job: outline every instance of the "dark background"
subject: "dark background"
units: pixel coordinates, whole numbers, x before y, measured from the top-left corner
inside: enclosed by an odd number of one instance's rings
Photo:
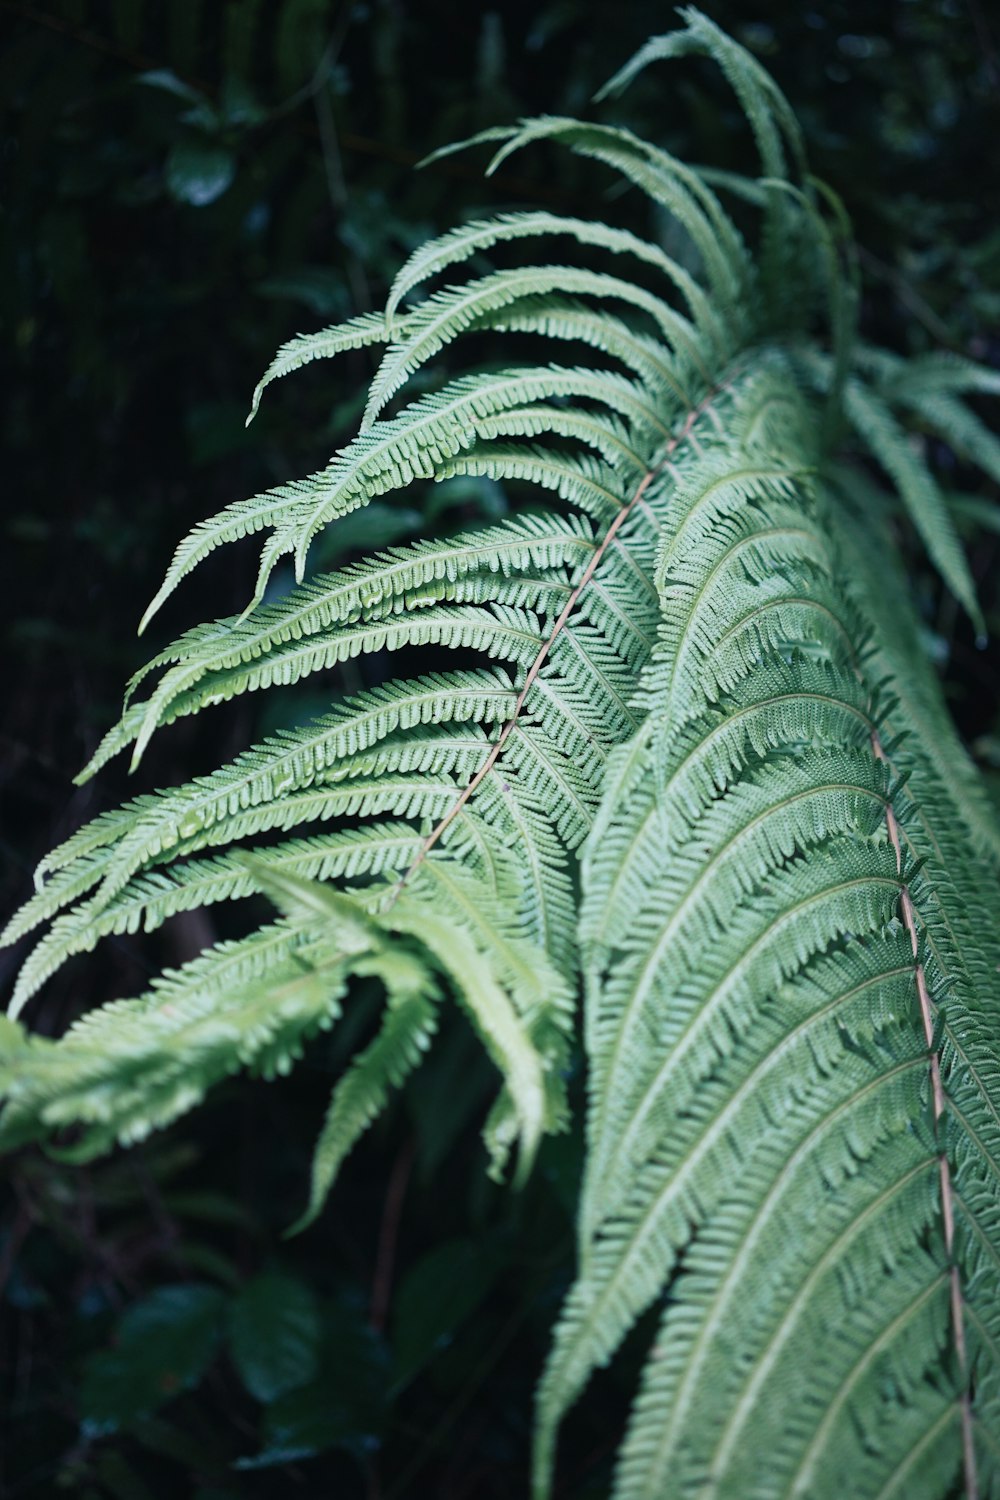
[[[242,426],[253,386],[282,340],[376,304],[405,255],[424,238],[487,208],[538,204],[651,229],[642,206],[563,154],[525,153],[489,184],[472,154],[413,171],[433,147],[524,113],[587,113],[592,92],[673,12],[634,0],[493,4],[447,0],[69,0],[33,5],[0,0],[0,315],[4,337],[0,774],[0,907],[5,915],[26,895],[36,860],[83,821],[130,792],[192,776],[315,706],[308,691],[276,706],[249,702],[178,724],[153,745],[135,788],[114,765],[79,790],[70,783],[117,712],[125,679],[169,634],[246,604],[255,571],[255,544],[223,550],[186,582],[142,642],[134,628],[182,533],[227,502],[317,467],[351,431],[372,366],[364,353],[273,386],[250,433]],[[297,1241],[280,1238],[303,1204],[308,1157],[331,1083],[356,1040],[349,1027],[311,1050],[289,1083],[232,1082],[166,1137],[90,1169],[69,1170],[33,1154],[12,1162],[0,1226],[1,1495],[163,1496],[508,1497],[524,1494],[533,1384],[571,1264],[576,1137],[549,1143],[533,1182],[520,1197],[486,1183],[476,1130],[494,1081],[470,1037],[455,1022],[420,1075],[355,1153],[322,1221]],[[815,170],[845,198],[862,247],[864,334],[905,352],[946,346],[1000,366],[1000,35],[989,6],[964,0],[852,0],[803,6],[771,0],[709,0],[705,9],[771,67],[803,122]],[[750,137],[719,80],[698,64],[654,70],[601,117],[620,119],[696,162],[753,170]],[[153,938],[121,938],[67,967],[35,1005],[31,1023],[53,1033],[82,1008],[142,989],[152,971],[181,961],[243,916],[180,917]],[[932,652],[963,734],[988,773],[999,760],[996,646],[980,649],[913,549],[911,575]],[[561,1496],[603,1496],[630,1386],[628,1360],[590,1392],[568,1429]],[[356,526],[348,545],[365,547],[504,511],[508,497],[486,482],[411,493]],[[994,641],[999,633],[996,526],[967,531]],[[970,480],[939,444],[930,455],[944,485]],[[6,991],[20,954],[2,952],[0,985]],[[327,539],[322,562],[341,558],[344,544]]]

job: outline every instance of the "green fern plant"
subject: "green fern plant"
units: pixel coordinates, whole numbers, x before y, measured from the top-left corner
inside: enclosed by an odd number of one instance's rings
[[[345,1154],[431,1044],[447,997],[465,1008],[501,1075],[484,1134],[494,1175],[516,1147],[523,1177],[543,1134],[563,1127],[579,987],[589,1095],[576,1272],[539,1389],[534,1495],[550,1495],[558,1425],[589,1379],[650,1307],[660,1314],[616,1470],[615,1498],[1000,1495],[1000,1100],[995,893],[1000,833],[926,662],[894,532],[912,524],[948,586],[978,624],[976,595],[949,510],[912,433],[937,433],[998,479],[1000,446],[961,398],[1000,391],[1000,377],[956,357],[901,358],[857,340],[855,266],[841,206],[807,174],[798,124],[766,72],[701,14],[685,10],[683,28],[651,42],[609,87],[615,93],[650,62],[707,53],[721,68],[750,123],[762,163],[756,180],[693,169],[623,129],[550,117],[485,132],[497,164],[534,142],[552,142],[612,168],[675,222],[680,255],[606,224],[530,211],[467,224],[419,249],[398,277],[385,309],[286,344],[253,394],[312,360],[384,345],[359,434],[318,473],[227,508],[183,540],[146,618],[215,547],[265,531],[257,588],[243,616],[195,627],[151,659],[84,776],[181,717],[377,652],[434,646],[480,662],[369,687],[210,774],[103,814],[48,857],[6,940],[51,922],[25,963],[2,1035],[3,1147],[75,1133],[67,1154],[82,1159],[166,1125],[238,1067],[268,1076],[291,1067],[307,1038],[336,1022],[353,976],[374,976],[386,993],[381,1028],[336,1085],[315,1156],[306,1222],[320,1210]],[[175,914],[265,891],[279,918],[160,977],[145,997],[98,1008],[54,1042],[25,1032],[15,1015],[60,964],[111,934],[153,929]],[[371,498],[462,474],[526,486],[528,505],[505,521],[307,577],[311,541]],[[438,357],[469,331],[536,338],[538,361],[449,376]],[[518,240],[554,242],[559,258],[459,277],[458,268]],[[281,558],[294,558],[296,586],[272,599],[268,583]],[[739,224],[751,211],[762,226],[753,252]]]

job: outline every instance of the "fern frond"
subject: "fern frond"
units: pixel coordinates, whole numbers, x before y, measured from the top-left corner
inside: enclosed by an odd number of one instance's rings
[[[355,662],[363,686],[314,721],[277,734],[213,772],[102,815],[46,858],[7,942],[50,922],[24,963],[12,1003],[15,1014],[59,964],[109,935],[153,930],[179,913],[267,894],[282,914],[159,978],[146,996],[98,1008],[55,1043],[0,1024],[0,1147],[77,1129],[81,1156],[163,1127],[234,1070],[286,1071],[311,1036],[334,1025],[358,977],[386,998],[377,1031],[334,1086],[301,1227],[318,1214],[346,1154],[419,1061],[454,1000],[497,1067],[499,1092],[482,1132],[495,1177],[516,1147],[520,1182],[545,1134],[565,1125],[579,988],[588,1095],[576,1269],[539,1392],[533,1495],[549,1500],[563,1416],[648,1310],[658,1314],[613,1482],[613,1500],[727,1500],[731,1496],[932,1500],[995,1494],[1000,1483],[1000,942],[994,909],[1000,829],[933,677],[889,523],[902,505],[948,587],[978,621],[971,575],[952,519],[969,501],[944,496],[919,451],[925,430],[1000,478],[1000,444],[962,398],[1000,392],[997,374],[945,354],[908,360],[856,340],[856,268],[843,206],[807,173],[798,124],[761,65],[694,10],[680,30],[650,43],[608,85],[615,93],[651,61],[702,55],[719,65],[755,138],[763,173],[751,179],[692,167],[619,127],[547,117],[482,132],[495,168],[526,147],[551,141],[618,173],[681,231],[681,264],[654,242],[605,224],[535,210],[473,221],[417,250],[392,285],[386,309],[286,343],[254,392],[311,360],[384,344],[361,431],[312,476],[226,508],[182,541],[147,617],[215,547],[264,531],[255,596],[244,615],[198,626],[159,651],[129,685],[124,711],[84,774],[186,715]],[[499,524],[386,550],[307,581],[312,538],[376,496],[469,474],[500,483],[513,514]],[[452,348],[463,334],[529,336],[534,363],[451,373]],[[575,262],[489,270],[489,253],[557,236]],[[459,650],[459,665],[407,678],[391,653]],[[265,603],[271,571],[294,557],[296,586]],[[554,345],[584,348],[579,368],[553,361]],[[420,394],[385,411],[417,374]],[[477,274],[432,289],[471,261]]]
[[[238,946],[223,946],[189,967],[180,984],[169,983],[141,1000],[112,1003],[83,1018],[56,1044],[42,1038],[5,1034],[0,1070],[7,1102],[0,1126],[0,1140],[7,1149],[72,1124],[83,1129],[72,1158],[82,1160],[106,1150],[112,1143],[136,1141],[195,1106],[212,1084],[241,1066],[252,1066],[266,1073],[285,1070],[306,1038],[335,1021],[346,986],[346,965],[334,946],[310,968],[299,957],[309,932],[282,927],[262,930]],[[224,984],[211,984],[223,966]]]
[[[297,484],[281,486],[248,502],[237,502],[195,528],[177,549],[166,578],[144,617],[144,624],[189,573],[216,548],[270,526],[276,531],[264,551],[254,598],[246,613],[259,603],[275,563],[287,552],[295,550],[301,570],[309,543],[320,528],[382,494],[421,478],[435,478],[436,466],[477,441],[480,421],[501,411],[561,395],[592,398],[660,435],[667,431],[656,410],[624,378],[614,382],[588,371],[549,369],[511,370],[459,379],[440,392],[419,401],[400,416],[357,438],[325,469]]]
[[[832,514],[842,517],[838,541],[848,564],[848,578],[855,580],[852,592],[864,601],[864,609],[875,627],[871,639],[871,670],[878,679],[893,675],[893,689],[902,701],[905,719],[933,770],[934,786],[948,786],[952,802],[945,815],[948,821],[955,820],[981,856],[1000,869],[1000,824],[978,772],[962,743],[935,683],[920,665],[923,652],[910,606],[910,587],[892,543],[885,517],[883,498],[856,472],[843,469],[829,471],[828,480],[835,490],[839,504]],[[914,664],[905,673],[892,667],[900,662]]]
[[[618,360],[652,392],[668,389],[676,383],[676,373],[672,366],[670,352],[660,341],[631,327],[605,310],[596,311],[579,302],[553,295],[526,298],[513,307],[492,315],[488,323],[492,331],[537,333],[548,339],[580,341],[601,352]],[[578,418],[583,414],[577,409],[571,414]],[[488,435],[490,429],[484,425],[484,435]]]
[[[246,425],[250,425],[258,410],[264,390],[275,380],[284,377],[316,359],[330,359],[341,353],[388,341],[392,327],[384,314],[368,313],[310,335],[299,335],[282,346],[254,390]]]
[[[701,12],[689,6],[678,11],[687,28],[650,39],[628,63],[623,66],[601,90],[597,97],[602,98],[623,92],[639,73],[656,61],[676,59],[695,53],[707,54],[716,61],[737,97],[757,140],[764,176],[782,179],[786,176],[783,143],[789,145],[796,168],[804,174],[806,156],[802,130],[783,93],[761,64]]]
[[[282,645],[329,629],[357,614],[370,621],[411,606],[434,585],[449,583],[474,571],[505,575],[522,572],[549,571],[587,559],[593,547],[589,531],[573,518],[527,515],[478,531],[465,533],[448,543],[417,542],[405,548],[393,548],[335,574],[323,575],[300,586],[277,603],[264,605],[249,616],[234,617],[190,630],[149,662],[129,683],[129,698],[149,673],[178,664],[177,670],[166,674],[161,687],[170,679],[169,699],[194,686],[203,674],[250,663]],[[102,744],[83,775],[91,775],[113,751]]]
[[[659,247],[626,231],[615,229],[600,222],[559,216],[546,212],[533,211],[495,216],[491,219],[475,221],[427,243],[417,250],[398,275],[391,288],[384,315],[386,327],[393,327],[399,306],[418,286],[452,266],[499,244],[521,238],[542,235],[559,235],[618,254],[627,254],[657,269],[682,293],[688,303],[696,324],[707,332],[717,327],[717,321],[705,293],[690,273]]]
[[[898,494],[937,569],[978,630],[983,631],[982,618],[969,568],[946,502],[926,463],[914,452],[907,435],[882,397],[868,384],[855,377],[845,381],[843,396],[845,415],[872,458],[891,478]],[[832,368],[831,361],[811,350],[796,356],[808,379],[819,389],[829,390]],[[978,424],[970,412],[958,417],[958,424],[980,452],[986,454],[988,463],[996,456],[976,431]]]
[[[944,499],[928,470],[914,455],[905,433],[895,421],[890,411],[870,390],[862,392],[855,382],[848,382],[844,394],[845,409],[848,419],[874,458],[892,478],[915,526],[941,575],[980,631],[984,628],[971,574]]]
[[[698,174],[669,154],[620,127],[596,125],[558,117],[543,117],[525,122],[517,129],[485,133],[463,144],[472,146],[482,140],[509,137],[487,166],[488,173],[494,172],[510,155],[542,139],[553,139],[577,153],[612,167],[673,216],[687,233],[703,264],[713,299],[723,309],[723,327],[728,330],[726,348],[731,348],[734,333],[737,338],[746,334],[746,324],[740,319],[740,304],[749,292],[752,265],[739,232],[714,193]]]
[[[309,1203],[305,1213],[287,1230],[288,1236],[303,1231],[320,1213],[335,1182],[342,1163],[362,1133],[383,1110],[390,1088],[398,1088],[423,1058],[436,1028],[436,1011],[432,1001],[413,984],[407,969],[398,976],[382,969],[379,976],[392,983],[387,1010],[376,1038],[355,1057],[343,1078],[336,1085],[314,1153]],[[384,958],[398,962],[398,955],[384,954]]]
[[[859,344],[858,351],[859,362],[866,362],[874,356],[877,370],[884,372],[887,396],[891,399],[907,399],[925,395],[943,394],[956,396],[966,393],[1000,395],[1000,375],[996,370],[948,351],[943,351],[907,359]]]
[[[504,1078],[506,1091],[514,1111],[519,1147],[518,1177],[521,1181],[529,1171],[543,1133],[561,1126],[564,1108],[562,1081],[555,1070],[563,1050],[558,1043],[568,1019],[569,999],[567,988],[541,959],[540,951],[512,934],[497,942],[501,928],[485,918],[482,891],[474,890],[466,875],[440,858],[423,866],[425,881],[433,871],[434,885],[430,901],[404,893],[392,906],[392,926],[424,943],[431,951]],[[491,1172],[498,1176],[505,1166],[510,1140],[487,1139],[492,1146]],[[484,951],[475,940],[486,932],[490,944]],[[530,1030],[540,1033],[540,1048]]]
[[[678,356],[683,351],[704,380],[704,367],[697,347],[693,325],[660,298],[632,282],[619,277],[565,265],[524,267],[492,273],[459,289],[435,293],[417,307],[408,320],[405,339],[391,344],[372,383],[361,432],[371,429],[383,408],[408,379],[457,335],[528,298],[543,297],[555,291],[596,298],[621,300],[645,313],[669,341]],[[669,382],[679,402],[686,410],[695,404],[683,382],[688,373],[683,364]],[[654,414],[650,424],[663,430],[660,420]]]
[[[996,481],[1000,482],[1000,439],[958,398],[946,392],[915,390],[905,386],[898,394],[902,404],[922,418],[928,429],[953,447],[960,455]]]
[[[828,507],[800,487],[740,496],[749,468],[744,442],[760,443],[751,381],[743,419],[730,421],[731,453],[705,454],[679,475],[657,571],[666,614],[641,697],[649,719],[618,757],[583,865],[582,951],[584,955],[591,1098],[577,1284],[568,1299],[540,1394],[536,1493],[547,1494],[556,1425],[594,1368],[605,1362],[672,1275],[676,1284],[647,1364],[616,1477],[615,1500],[672,1492],[748,1493],[765,1483],[805,1497],[833,1462],[876,1495],[932,1417],[942,1434],[944,1405],[956,1416],[948,1432],[953,1473],[967,1447],[968,1397],[922,1398],[926,1373],[947,1359],[957,1308],[964,1340],[965,1306],[985,1306],[972,1263],[949,1272],[950,1240],[927,1250],[928,1231],[967,1171],[985,1207],[998,1114],[979,1016],[996,926],[966,914],[979,898],[950,877],[970,856],[947,851],[955,819],[929,765],[895,741],[887,770],[881,729],[904,713],[913,657],[882,640],[859,653],[854,602],[844,584]],[[767,660],[801,717],[749,745],[692,783],[687,773],[703,752],[705,715],[736,719]],[[930,1110],[926,1028],[914,990],[916,977],[929,1006],[943,1008],[942,1054],[968,1102],[949,1104],[949,1173],[943,1180],[934,1140],[942,1114]],[[786,641],[759,638],[721,682],[717,658],[747,609],[772,606],[790,586],[824,613],[781,614]],[[810,700],[817,671],[843,683],[856,728],[826,742]],[[731,564],[776,523],[786,549],[748,568]],[[812,1365],[805,1353],[821,1324],[847,1335]],[[892,1350],[895,1396],[867,1375],[880,1349]],[[875,673],[888,664],[900,694],[875,711]],[[795,1370],[794,1415],[772,1392]],[[885,1256],[892,1256],[893,1296],[883,1296]]]
[[[355,440],[294,508],[274,520],[275,532],[262,559],[254,603],[260,598],[275,563],[283,553],[295,552],[297,576],[301,578],[309,545],[318,531],[340,516],[366,503],[367,499],[420,478],[435,478],[440,467],[478,439],[480,424],[506,408],[522,407],[526,401],[558,395],[590,398],[636,423],[642,433],[666,439],[670,431],[654,405],[632,381],[582,370],[545,370],[514,370],[459,380],[389,421],[372,426]]]
[[[329,669],[363,654],[428,645],[473,649],[488,657],[515,662],[525,658],[538,638],[538,626],[527,619],[504,618],[483,608],[428,605],[415,612],[352,625],[339,624],[334,630],[273,646],[248,663],[213,671],[186,669],[163,680],[148,700],[130,705],[116,735],[103,744],[99,753],[106,756],[134,742],[136,763],[155,731],[179,718],[245,694],[277,686],[292,686],[308,675]],[[195,675],[198,687],[179,688],[177,676],[190,680]]]

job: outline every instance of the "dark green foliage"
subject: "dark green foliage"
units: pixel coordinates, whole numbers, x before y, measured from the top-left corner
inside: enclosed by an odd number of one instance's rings
[[[246,1388],[259,1401],[267,1403],[308,1383],[316,1375],[320,1337],[320,1317],[315,1298],[309,1289],[287,1276],[276,1274],[263,1274],[244,1285],[231,1309],[229,1331],[233,1361]]]
[[[221,1336],[223,1299],[217,1288],[192,1283],[161,1287],[145,1299],[132,1305],[115,1326],[112,1348],[91,1357],[84,1367],[80,1393],[81,1411],[86,1430],[93,1434],[111,1431],[149,1415],[176,1394],[197,1385],[216,1352]]]

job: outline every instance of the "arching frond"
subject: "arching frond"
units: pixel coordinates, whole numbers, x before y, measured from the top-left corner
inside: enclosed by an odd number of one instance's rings
[[[388,341],[390,330],[386,317],[381,314],[364,314],[341,325],[333,326],[319,333],[300,335],[283,345],[254,390],[251,407],[245,424],[249,426],[257,412],[264,391],[270,383],[291,373],[316,359],[330,359],[341,353]]]

